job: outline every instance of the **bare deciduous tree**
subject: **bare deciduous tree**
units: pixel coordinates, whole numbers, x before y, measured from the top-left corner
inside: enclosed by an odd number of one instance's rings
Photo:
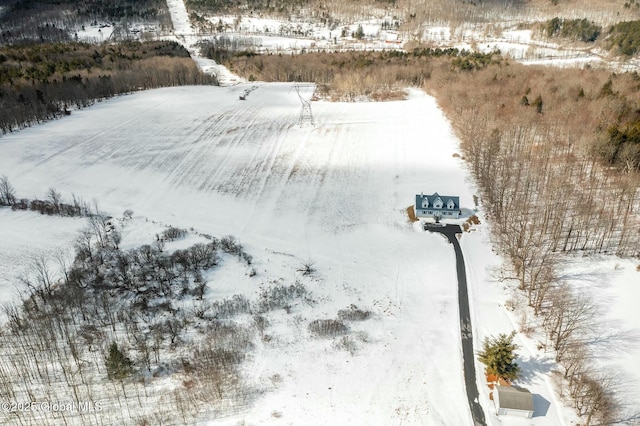
[[[61,194],[54,188],[52,187],[48,189],[47,195],[47,199],[53,206],[55,210],[56,214],[60,214],[60,205],[62,197]]]
[[[2,175],[0,178],[0,206],[10,206],[14,204],[16,200],[15,191],[12,185],[9,181],[6,175]]]
[[[597,308],[588,294],[572,292],[567,285],[560,285],[551,296],[551,306],[545,311],[543,323],[552,347],[556,352],[556,361],[560,363],[571,347],[587,339],[595,324],[594,323],[597,317]]]
[[[605,425],[612,424],[616,416],[617,409],[619,405],[614,396],[613,390],[615,382],[611,375],[602,372],[594,373],[592,372],[588,375],[583,375],[580,379],[573,382],[573,386],[570,390],[574,403],[574,407],[579,416],[585,418],[584,425],[590,426],[595,419],[600,425]]]

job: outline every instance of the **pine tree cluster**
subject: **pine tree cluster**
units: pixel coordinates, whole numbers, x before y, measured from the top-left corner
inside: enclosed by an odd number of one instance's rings
[[[486,338],[483,342],[483,349],[478,355],[481,362],[487,366],[486,370],[488,374],[495,375],[508,381],[512,381],[517,379],[520,373],[520,369],[515,360],[518,355],[514,352],[520,347],[513,343],[514,332],[510,334],[501,334],[494,338]]]

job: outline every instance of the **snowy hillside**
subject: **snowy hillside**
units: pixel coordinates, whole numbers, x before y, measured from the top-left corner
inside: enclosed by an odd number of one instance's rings
[[[315,124],[300,124],[301,100],[293,83],[248,83],[200,53],[199,42],[215,40],[267,53],[302,53],[307,51],[400,49],[411,39],[431,45],[491,52],[498,49],[518,62],[573,66],[633,67],[633,63],[606,62],[597,50],[553,43],[513,24],[420,25],[414,34],[399,30],[394,17],[348,22],[330,29],[326,24],[248,16],[206,16],[210,29],[193,27],[183,0],[167,0],[174,26],[173,37],[185,46],[202,71],[216,75],[222,87],[178,87],[147,91],[102,101],[70,116],[0,137],[0,176],[7,174],[19,197],[44,198],[49,188],[93,202],[109,217],[122,251],[154,246],[162,259],[231,234],[241,245],[237,252],[214,253],[216,267],[197,269],[204,290],[200,297],[165,295],[185,315],[197,316],[196,308],[238,297],[247,306],[236,319],[246,333],[246,356],[239,360],[243,397],[214,407],[200,401],[190,414],[197,424],[414,425],[464,425],[472,422],[465,392],[455,259],[451,244],[407,220],[406,210],[419,192],[459,195],[465,217],[473,213],[475,188],[458,153],[458,143],[434,99],[412,88],[404,101],[343,103],[311,102]],[[488,425],[577,425],[585,422],[559,400],[551,380],[557,367],[552,353],[544,351],[545,336],[530,326],[513,282],[497,278],[501,260],[493,251],[481,204],[477,213],[481,222],[460,238],[466,264],[475,348],[480,349],[483,338],[515,330],[522,376],[517,383],[533,392],[533,419],[498,417],[482,372],[485,367],[475,362],[480,400]],[[634,366],[640,354],[640,317],[634,305],[640,268],[633,259],[563,257],[562,280],[598,300],[598,320],[605,331],[588,343],[598,355],[596,365],[616,372],[622,398],[630,407],[640,394],[640,377]],[[92,413],[94,423],[146,423],[150,417],[169,424],[180,421],[175,404],[199,397],[189,394],[194,382],[156,354],[155,366],[139,368],[129,385],[135,389],[137,401],[123,390],[125,409],[114,380],[104,373],[104,343],[80,354],[75,361],[107,408],[103,415]],[[1,208],[0,213],[0,304],[21,299],[18,285],[38,261],[47,263],[54,281],[62,277],[57,267],[70,264],[72,249],[87,220],[47,216]],[[304,289],[304,296],[289,304],[256,311],[262,297],[293,282]],[[198,334],[189,329],[167,348],[168,360],[176,362],[197,344]],[[65,374],[64,380],[33,387],[64,399],[77,390]],[[111,26],[93,26],[78,34],[79,39],[98,41],[111,37]],[[323,335],[311,325],[339,318],[346,329]],[[178,229],[186,235],[166,243],[160,236],[169,229]],[[124,333],[112,323],[108,338],[115,342]],[[217,310],[211,323],[195,321],[204,333],[218,320]],[[63,422],[82,425],[86,418],[71,415]],[[0,365],[0,382],[11,377],[5,363]],[[310,84],[299,92],[304,99],[312,99]],[[14,424],[31,422],[14,415]],[[186,277],[185,288],[197,281]],[[13,349],[7,338],[3,351]]]
[[[317,270],[318,289],[314,291],[321,302],[315,311],[303,311],[292,317],[273,317],[274,341],[257,347],[245,365],[244,374],[256,387],[270,389],[248,410],[228,419],[230,425],[242,419],[252,423],[278,419],[300,424],[352,423],[357,424],[468,424],[470,417],[463,384],[454,253],[442,237],[410,227],[403,209],[412,204],[415,192],[428,191],[460,195],[463,208],[473,208],[473,190],[460,160],[454,157],[457,142],[433,99],[418,91],[410,91],[409,101],[381,103],[312,103],[316,127],[298,125],[300,102],[292,84],[261,84],[231,87],[187,87],[155,90],[110,100],[62,119],[1,138],[0,169],[9,176],[19,194],[41,194],[51,185],[65,195],[72,192],[85,199],[99,199],[101,209],[115,216],[130,208],[139,217],[217,235],[233,234],[254,257],[259,278],[277,277],[309,261]],[[352,304],[370,309],[375,318],[353,326],[357,341],[319,340],[305,333],[295,336],[283,333],[296,322],[335,317],[338,311]],[[533,420],[534,424],[567,424],[572,415],[556,404],[550,387],[537,363],[528,363],[529,388],[550,404]],[[472,293],[484,287],[489,247],[478,232],[463,236],[473,242],[467,260],[479,276],[475,284],[471,275]],[[504,319],[504,310],[496,300],[483,313],[476,344]],[[481,377],[477,378],[489,424],[498,424]],[[244,102],[238,98],[248,89],[252,89]],[[523,349],[525,360],[535,355]]]

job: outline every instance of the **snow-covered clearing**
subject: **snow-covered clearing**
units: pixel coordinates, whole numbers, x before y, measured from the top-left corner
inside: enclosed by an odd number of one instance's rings
[[[101,43],[108,40],[111,36],[114,30],[114,26],[110,24],[104,24],[93,23],[84,25],[80,29],[75,32],[78,41],[90,43]]]
[[[403,209],[412,204],[417,191],[460,195],[463,207],[473,207],[473,187],[461,161],[453,157],[458,145],[434,99],[414,89],[406,101],[382,103],[312,103],[316,128],[297,126],[300,102],[292,84],[257,84],[245,101],[238,99],[248,86],[166,88],[115,98],[73,115],[0,138],[0,170],[9,176],[18,194],[42,195],[52,185],[66,197],[72,192],[87,200],[99,200],[100,208],[115,217],[132,208],[136,217],[217,235],[235,235],[253,257],[259,281],[291,277],[292,271],[311,260],[317,270],[317,308],[272,318],[271,343],[257,345],[243,371],[248,380],[266,391],[248,410],[225,420],[230,425],[242,420],[252,423],[280,420],[297,424],[469,424],[470,416],[463,383],[454,252],[442,237],[409,226]],[[500,302],[507,296],[487,279],[486,267],[495,263],[482,224],[477,232],[465,234],[462,241],[466,256],[477,346],[484,336],[513,329]],[[570,424],[572,414],[558,405],[544,375],[551,365],[525,343],[521,352],[527,380],[523,383],[551,406],[541,405],[531,424]],[[294,335],[287,331],[304,320],[336,318],[337,312],[352,304],[373,311],[374,318],[353,324],[354,341],[313,338],[305,328]],[[251,292],[252,284],[242,267],[228,276],[207,277],[231,294],[234,290]],[[479,383],[489,424],[519,424],[517,419],[496,419],[480,376]],[[35,243],[41,236],[29,225],[13,229]],[[143,225],[131,241],[144,240],[155,232],[153,225]],[[5,210],[1,219],[3,224],[16,213]],[[43,246],[58,238],[45,233]]]
[[[42,257],[50,260],[51,268],[55,269],[55,257],[61,255],[67,258],[72,257],[73,242],[78,232],[85,224],[84,219],[70,218],[64,218],[53,216],[45,216],[38,213],[25,211],[12,211],[7,208],[0,208],[0,303],[19,300],[21,287],[16,285],[20,276],[30,269],[35,259]],[[0,320],[4,320],[4,314],[0,311]],[[38,191],[39,195],[44,191]]]

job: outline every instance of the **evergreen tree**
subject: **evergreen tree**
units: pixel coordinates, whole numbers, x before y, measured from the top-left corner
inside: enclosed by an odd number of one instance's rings
[[[122,380],[128,376],[133,372],[133,362],[128,358],[124,352],[119,349],[116,342],[112,342],[109,348],[109,354],[105,361],[105,365],[107,370],[108,378],[112,380]]]
[[[612,81],[610,78],[602,87],[599,94],[599,97],[613,96],[615,94],[612,88]]]
[[[518,356],[513,352],[518,349],[518,345],[513,343],[515,332],[509,335],[501,334],[496,338],[485,338],[483,345],[483,349],[478,355],[480,361],[487,366],[486,370],[488,374],[492,374],[497,376],[506,380],[513,380],[517,379],[520,373],[520,368],[514,361]]]
[[[541,95],[538,95],[533,102],[533,104],[532,105],[536,107],[536,111],[541,114],[543,110],[543,101]]]

